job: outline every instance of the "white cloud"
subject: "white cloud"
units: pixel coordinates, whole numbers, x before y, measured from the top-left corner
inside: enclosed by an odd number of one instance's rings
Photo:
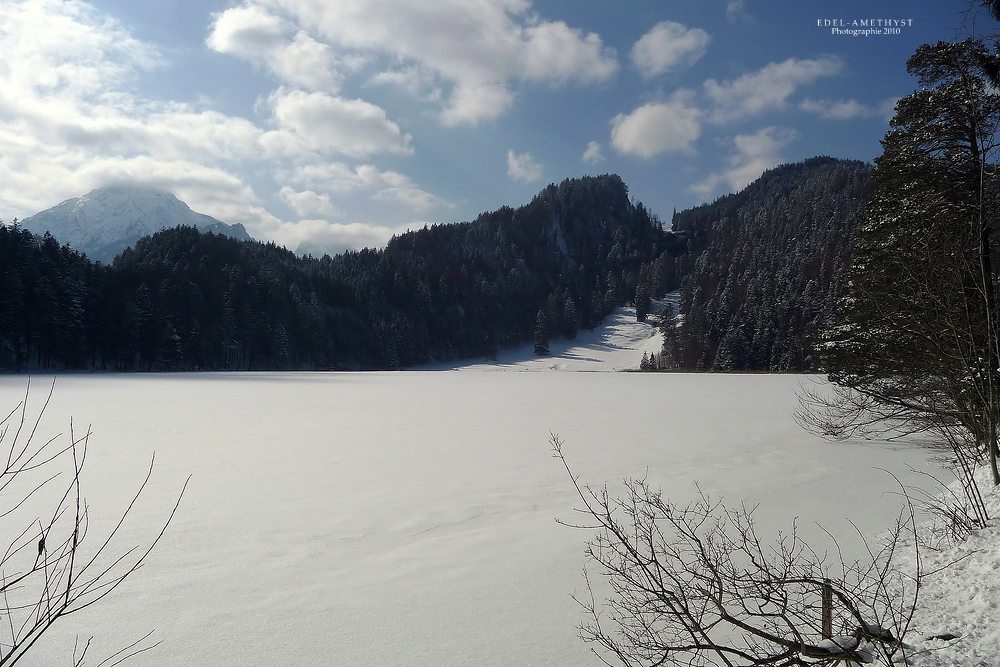
[[[704,180],[692,186],[691,191],[707,198],[722,184],[727,184],[729,191],[735,192],[743,188],[761,175],[764,171],[781,163],[780,150],[794,140],[798,135],[793,129],[770,126],[751,134],[737,135],[734,140],[735,149],[728,161],[728,167],[721,172],[714,173]]]
[[[701,129],[700,117],[703,113],[692,104],[691,94],[681,90],[666,102],[647,103],[628,114],[620,114],[612,120],[611,144],[620,153],[650,158],[663,153],[689,153],[693,151],[692,143],[700,137]]]
[[[474,85],[466,85],[459,82],[454,88],[442,111],[440,116],[442,123],[448,126],[453,126],[465,123],[474,125],[483,120],[494,120],[507,111],[513,104],[514,96],[504,83],[485,83]]]
[[[76,0],[37,0],[14,2],[7,0],[0,5],[0,41],[4,63],[8,64],[0,70],[5,85],[3,98],[32,93],[39,95],[56,94],[67,97],[92,99],[105,91],[107,86],[121,83],[132,78],[136,69],[152,69],[162,65],[162,58],[154,48],[134,38],[116,22],[98,16],[91,6]]]
[[[5,54],[0,73],[0,200],[5,206],[4,217],[24,216],[112,181],[147,182],[196,199],[209,200],[208,193],[214,190],[245,202],[255,200],[250,189],[222,165],[226,161],[258,158],[260,130],[252,122],[211,111],[198,111],[186,104],[150,102],[122,91],[138,71],[158,67],[161,61],[155,50],[133,38],[118,24],[97,14],[90,6],[71,0],[26,0],[0,3],[0,53]]]
[[[323,153],[338,153],[354,157],[363,157],[378,153],[412,154],[413,150],[410,145],[411,135],[403,135],[397,124],[388,119],[386,112],[380,107],[359,99],[352,100],[319,92],[308,93],[300,90],[277,89],[271,96],[269,101],[274,117],[280,128],[290,132],[301,139],[310,149]]]
[[[380,72],[371,78],[370,83],[377,85],[393,85],[405,90],[415,97],[427,102],[440,102],[443,98],[443,92],[436,79],[434,73],[418,66],[409,66],[398,69]]]
[[[298,191],[288,186],[283,186],[279,192],[279,197],[286,203],[301,217],[315,217],[320,216],[325,218],[340,217],[344,214],[337,206],[332,203],[329,194],[324,193],[319,194],[311,190]]]
[[[738,20],[751,20],[750,16],[746,11],[746,0],[731,0],[727,3],[726,10],[726,14],[728,21],[735,22]]]
[[[605,160],[601,144],[595,141],[590,141],[582,157],[582,161],[589,164],[596,164]]]
[[[205,43],[216,52],[234,55],[259,66],[264,66],[286,83],[314,90],[322,90],[333,93],[339,92],[342,77],[336,68],[333,51],[330,46],[317,41],[302,30],[295,30],[294,26],[258,5],[244,4],[215,15],[212,30]]]
[[[658,76],[679,66],[691,65],[703,56],[710,40],[708,33],[698,28],[689,28],[677,22],[664,21],[659,23],[635,43],[630,55],[632,61],[644,77],[648,79]]]
[[[320,219],[306,219],[284,225],[281,236],[286,240],[282,243],[289,248],[294,248],[296,253],[301,255],[308,254],[319,257],[325,254],[335,255],[346,250],[358,250],[365,247],[374,248],[383,247],[393,235],[400,233],[406,228],[396,228],[355,222],[349,223],[333,223]]]
[[[391,170],[383,171],[372,165],[362,165],[352,168],[346,164],[333,162],[300,166],[288,174],[280,174],[288,183],[307,192],[319,192],[328,199],[328,193],[339,194],[346,194],[358,192],[368,192],[373,200],[384,202],[422,213],[436,208],[452,208],[453,204],[421,189],[408,176]]]
[[[524,44],[522,55],[524,77],[531,80],[556,82],[560,83],[575,79],[583,83],[598,83],[612,76],[618,69],[614,51],[604,47],[599,36],[592,32],[585,36],[578,30],[571,28],[561,20],[528,26],[521,32]]]
[[[825,119],[838,120],[847,120],[855,118],[881,117],[888,119],[893,115],[895,103],[899,99],[894,97],[887,99],[875,106],[869,106],[855,100],[832,100],[828,99],[818,100],[810,98],[804,99],[800,105],[800,109],[807,112],[816,114]]]
[[[528,0],[450,0],[446,2],[413,2],[409,0],[339,0],[330,3],[311,0],[258,0],[291,16],[300,26],[336,49],[398,62],[391,72],[416,67],[424,73],[433,73],[442,88],[450,88],[443,98],[440,120],[446,124],[472,124],[497,118],[512,106],[514,96],[510,86],[515,79],[555,84],[574,81],[586,84],[607,80],[618,68],[614,50],[605,47],[597,34],[585,34],[559,21],[545,21],[533,12]],[[381,81],[392,81],[394,77],[383,77]]]
[[[151,101],[128,91],[139,72],[161,66],[162,60],[155,50],[130,36],[121,26],[76,0],[7,0],[0,3],[0,183],[0,218],[24,217],[95,188],[116,183],[147,184],[174,193],[194,209],[231,223],[244,223],[251,235],[293,247],[314,241],[332,249],[381,245],[396,231],[383,224],[333,224],[320,218],[345,217],[334,200],[335,191],[279,180],[277,196],[304,220],[290,223],[272,214],[257,193],[239,174],[250,166],[290,173],[303,164],[322,166],[323,152],[360,156],[376,153],[411,154],[410,138],[376,105],[323,92],[278,89],[263,104],[272,103],[274,129],[267,130],[246,119],[182,103]],[[215,21],[217,46],[271,68],[290,81],[308,87],[306,63],[315,63],[313,84],[334,88],[327,49],[294,26],[263,14],[243,12]],[[336,162],[327,172],[340,174],[342,189],[413,212],[451,204],[419,188],[405,175],[368,165],[353,168]]]
[[[534,182],[541,179],[543,171],[542,165],[538,163],[530,153],[515,154],[513,150],[509,150],[507,155],[508,175],[512,180],[520,181],[527,184]]]
[[[732,81],[719,82],[714,79],[707,80],[704,84],[704,91],[714,106],[711,116],[712,120],[720,123],[760,114],[766,111],[783,108],[789,98],[799,86],[811,83],[818,78],[835,75],[843,69],[843,61],[836,57],[829,56],[813,60],[802,60],[791,58],[780,63],[771,63],[756,72],[745,74]]]

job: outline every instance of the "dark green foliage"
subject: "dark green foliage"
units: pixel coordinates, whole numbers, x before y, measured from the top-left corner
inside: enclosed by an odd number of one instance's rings
[[[549,319],[544,309],[540,309],[537,314],[536,318],[534,340],[534,353],[537,355],[545,355],[549,354],[549,342],[550,332]]]
[[[871,168],[862,162],[820,157],[771,169],[742,191],[674,215],[673,232],[688,243],[691,250],[654,275],[683,276],[678,319],[664,318],[666,333],[661,367],[700,370],[804,371],[817,369],[814,346],[820,331],[831,323],[843,288],[859,211],[872,189]]]
[[[1000,0],[981,0],[982,6],[986,7],[993,17],[1000,21]]]
[[[998,240],[993,233],[1000,221],[1000,98],[983,63],[996,67],[1000,58],[976,39],[957,43],[942,42],[921,46],[908,63],[908,70],[919,78],[922,88],[899,101],[874,172],[878,187],[864,214],[849,276],[851,285],[839,326],[830,332],[823,357],[832,381],[870,400],[868,411],[881,415],[886,430],[904,423],[907,429],[945,431],[952,442],[968,440],[978,456],[990,451],[995,483],[1000,483],[996,462],[997,426],[1000,422],[1000,309],[996,303]]]
[[[574,302],[572,297],[567,297],[563,309],[563,333],[567,339],[575,339],[577,335],[579,326],[579,320]]]
[[[83,365],[96,314],[87,307],[95,305],[93,286],[102,279],[102,269],[66,246],[60,246],[49,234],[38,240],[28,232],[15,226],[0,226],[0,367],[18,370],[29,367],[71,367]]]
[[[49,239],[39,240],[14,227],[0,227],[0,368],[54,367],[141,370],[351,368],[397,368],[438,359],[496,355],[499,349],[534,340],[537,312],[544,310],[549,335],[574,336],[579,326],[593,327],[617,306],[634,299],[640,272],[659,271],[665,287],[676,278],[672,259],[661,259],[683,249],[683,240],[668,232],[642,205],[632,203],[622,179],[611,175],[569,180],[547,187],[526,206],[481,214],[474,222],[432,226],[393,238],[384,250],[365,250],[320,258],[300,258],[273,244],[240,241],[179,227],[144,238],[105,267]]]

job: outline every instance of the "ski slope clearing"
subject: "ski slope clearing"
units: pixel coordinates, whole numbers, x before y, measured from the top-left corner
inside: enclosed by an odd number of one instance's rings
[[[581,330],[575,339],[556,338],[550,341],[550,354],[543,356],[535,355],[532,343],[501,351],[495,360],[461,360],[423,365],[415,370],[532,371],[587,371],[591,372],[637,370],[644,353],[659,355],[662,347],[662,336],[658,329],[658,320],[653,316],[646,322],[637,322],[634,306],[619,307],[593,330]],[[654,306],[654,310],[661,309],[666,300]]]
[[[152,451],[157,452],[154,479],[125,534],[126,542],[140,544],[153,537],[188,473],[194,475],[175,522],[142,570],[102,604],[67,620],[27,665],[68,665],[74,639],[95,636],[90,655],[104,657],[153,630],[162,644],[127,663],[137,667],[202,666],[341,665],[436,667],[534,665],[597,667],[600,663],[576,635],[584,614],[569,595],[583,590],[584,545],[592,533],[556,525],[554,518],[576,519],[573,487],[548,447],[549,432],[561,434],[567,459],[583,481],[615,489],[625,477],[644,477],[680,503],[693,497],[695,480],[714,496],[758,505],[762,535],[788,527],[795,516],[804,535],[823,549],[821,525],[838,536],[849,554],[861,549],[848,517],[866,534],[877,534],[893,521],[901,504],[885,468],[911,484],[921,479],[907,468],[941,474],[922,448],[864,442],[830,444],[801,431],[792,418],[800,376],[635,373],[477,372],[291,373],[61,375],[41,435],[65,433],[71,415],[77,429],[93,424],[85,480],[93,535],[105,535],[143,477]],[[0,376],[0,403],[13,406],[24,393],[24,377]],[[954,624],[928,624],[934,633],[954,631]]]

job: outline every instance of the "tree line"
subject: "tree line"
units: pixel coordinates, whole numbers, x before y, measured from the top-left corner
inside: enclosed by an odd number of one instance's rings
[[[874,188],[870,164],[818,156],[800,163],[783,165],[765,172],[761,177],[738,193],[725,195],[714,202],[673,214],[672,231],[690,240],[690,251],[678,261],[682,278],[678,312],[663,318],[664,349],[652,367],[684,370],[800,372],[819,368],[815,348],[821,332],[835,320],[856,233],[858,215]]]
[[[14,224],[0,227],[0,368],[8,370],[61,368],[115,370],[390,369],[437,360],[496,355],[499,349],[535,340],[538,313],[545,313],[547,336],[573,335],[579,327],[593,327],[617,306],[677,287],[677,259],[686,247],[684,238],[663,229],[662,223],[641,204],[631,201],[625,182],[613,175],[572,179],[547,187],[525,206],[488,212],[467,223],[429,226],[394,237],[384,249],[353,251],[334,256],[300,257],[272,243],[240,241],[186,227],[165,230],[141,240],[106,265],[96,263],[48,235],[38,238]]]

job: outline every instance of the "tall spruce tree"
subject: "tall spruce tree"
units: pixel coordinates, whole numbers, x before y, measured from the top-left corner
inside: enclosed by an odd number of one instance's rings
[[[549,355],[549,322],[544,308],[539,310],[536,316],[535,332],[534,337],[534,353],[537,355]]]
[[[823,415],[812,422],[832,434],[848,434],[860,429],[936,432],[951,443],[965,469],[959,473],[974,487],[970,472],[977,460],[989,459],[995,483],[1000,484],[997,462],[997,426],[1000,419],[1000,357],[997,349],[996,244],[991,235],[998,221],[998,126],[1000,122],[1000,98],[982,64],[997,63],[997,55],[978,40],[921,46],[906,65],[923,87],[898,103],[873,174],[878,186],[861,221],[839,325],[829,332],[821,361],[840,391],[811,416]]]

